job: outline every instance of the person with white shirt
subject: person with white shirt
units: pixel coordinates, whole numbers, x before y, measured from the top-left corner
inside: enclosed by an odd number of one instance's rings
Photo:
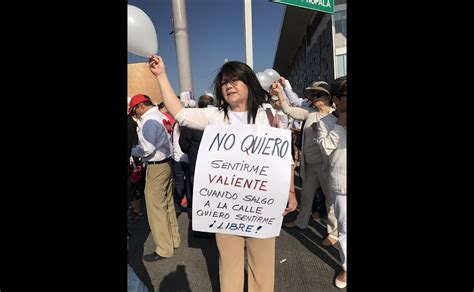
[[[132,97],[129,105],[128,116],[134,116],[140,120],[140,124],[137,132],[138,134],[139,144],[131,149],[132,156],[142,157],[147,166],[145,188],[145,197],[147,216],[151,231],[156,247],[154,252],[144,256],[144,261],[154,261],[169,257],[174,254],[174,249],[180,247],[180,239],[178,225],[176,218],[175,209],[173,203],[173,193],[174,183],[172,175],[171,156],[172,149],[168,133],[163,124],[163,120],[166,118],[152,102],[147,95],[139,94]]]
[[[215,94],[217,101],[217,107],[197,108],[184,108],[180,102],[173,98],[174,93],[166,73],[164,63],[161,57],[154,55],[149,58],[150,71],[157,77],[162,93],[164,102],[169,111],[180,125],[203,130],[208,125],[243,124],[241,125],[254,124],[268,127],[271,123],[263,106],[269,96],[267,92],[262,88],[253,70],[244,63],[235,61],[227,62],[222,66],[214,80]],[[244,252],[246,247],[248,259],[248,291],[274,291],[275,261],[275,237],[265,238],[254,238],[228,234],[216,233],[216,240],[219,252],[219,259],[220,287],[222,292],[243,291],[244,287],[244,270],[245,256]],[[297,205],[292,173],[290,187],[288,194],[288,203],[283,215],[295,210]]]
[[[204,132],[201,130],[194,129],[186,127],[180,127],[181,131],[179,137],[179,145],[183,153],[186,153],[188,157],[189,175],[189,193],[187,199],[187,209],[188,217],[191,221],[192,215],[192,203],[194,180],[195,169],[199,147]],[[214,96],[206,91],[206,93],[199,98],[198,103],[198,107],[201,108],[214,107]],[[201,233],[198,234],[202,235]]]
[[[271,93],[278,95],[284,113],[293,118],[305,121],[301,161],[301,177],[303,178],[301,196],[301,209],[295,221],[291,222],[285,223],[285,227],[292,228],[297,227],[301,229],[307,229],[311,214],[314,198],[317,190],[320,186],[326,199],[326,208],[328,212],[327,227],[328,236],[322,241],[322,245],[327,246],[332,246],[337,243],[337,221],[334,212],[334,206],[330,198],[328,186],[328,176],[326,170],[326,162],[317,143],[312,139],[316,137],[316,132],[313,127],[319,122],[321,118],[331,113],[334,110],[330,107],[331,101],[330,89],[329,86],[317,81],[305,90],[305,96],[312,101],[314,107],[309,109],[289,106],[282,93],[281,84],[273,81]]]
[[[281,108],[281,104],[277,96],[272,96],[270,99],[270,103],[275,111],[277,112],[274,114],[278,115],[281,122],[281,128],[284,129],[290,129],[291,126],[289,118],[282,110]],[[291,117],[291,122],[292,124],[293,120]]]
[[[341,247],[339,251],[343,266],[343,270],[339,273],[335,280],[335,285],[339,288],[345,288],[347,285],[347,249],[346,238],[347,226],[346,213],[347,181],[346,177],[347,167],[346,161],[347,139],[347,75],[337,79],[332,83],[331,90],[337,110],[331,114],[321,119],[318,125],[318,133],[316,141],[320,146],[324,155],[328,157],[329,167],[329,188],[331,192],[331,196],[334,202],[339,232],[338,239]]]

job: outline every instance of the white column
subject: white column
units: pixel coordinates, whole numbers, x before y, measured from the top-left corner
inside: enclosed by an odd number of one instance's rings
[[[172,0],[173,18],[173,22],[177,56],[178,69],[180,86],[180,91],[183,92],[191,90],[193,91],[191,66],[190,59],[189,43],[186,12],[185,0]]]
[[[245,36],[245,40],[246,60],[246,64],[252,68],[253,70],[253,54],[252,33],[252,1],[250,0],[243,0],[244,2],[244,18]]]

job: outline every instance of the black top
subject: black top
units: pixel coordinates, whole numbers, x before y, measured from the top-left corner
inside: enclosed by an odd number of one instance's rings
[[[204,131],[185,127],[181,127],[181,131],[179,141],[180,146],[182,151],[188,155],[190,174],[194,176],[196,163],[199,147]]]
[[[138,137],[136,129],[138,125],[137,124],[133,119],[132,117],[128,117],[127,124],[127,160],[131,155],[131,150],[133,146],[138,144]]]

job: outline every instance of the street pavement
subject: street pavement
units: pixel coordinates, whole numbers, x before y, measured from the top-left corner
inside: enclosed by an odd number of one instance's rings
[[[143,255],[153,253],[155,245],[145,216],[130,226],[131,236],[129,240],[128,262],[138,276],[145,284],[149,291],[172,292],[178,291],[219,292],[218,251],[213,234],[204,233],[196,234],[191,230],[186,212],[178,217],[181,239],[181,245],[172,257],[154,262],[143,262]],[[334,284],[334,278],[342,269],[337,245],[333,247],[324,247],[321,242],[327,234],[324,218],[317,221],[311,219],[308,228],[304,230],[283,227],[279,236],[276,240],[275,291],[321,291],[346,291],[346,289],[338,289]],[[285,216],[284,223],[294,220],[297,215],[296,211]],[[296,195],[299,197],[299,190]]]

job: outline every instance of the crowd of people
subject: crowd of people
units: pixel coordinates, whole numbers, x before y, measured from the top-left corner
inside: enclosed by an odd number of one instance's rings
[[[156,248],[154,252],[143,256],[144,261],[155,261],[171,257],[181,244],[177,217],[180,212],[186,212],[191,225],[194,177],[201,139],[207,125],[224,125],[233,124],[271,126],[291,131],[293,145],[290,182],[286,208],[282,211],[282,215],[298,210],[296,220],[285,224],[286,228],[307,229],[309,221],[327,215],[327,235],[321,244],[328,247],[339,245],[340,256],[343,268],[335,278],[335,284],[339,289],[347,286],[346,233],[346,108],[347,76],[341,77],[329,83],[317,80],[304,90],[304,98],[299,97],[285,78],[281,77],[273,82],[270,88],[263,88],[253,70],[244,63],[235,61],[227,62],[220,68],[214,80],[214,94],[206,93],[198,98],[198,108],[185,107],[173,90],[168,79],[164,61],[160,56],[152,55],[149,60],[150,71],[155,75],[162,93],[162,102],[156,106],[148,95],[138,94],[129,99],[128,113],[129,195],[129,220],[139,220],[145,215],[140,202],[144,201],[146,214]],[[244,279],[245,249],[247,253],[248,291],[274,291],[276,237],[258,238],[229,234],[215,233],[219,256],[219,275],[221,291],[244,291]],[[294,182],[295,172],[302,178],[301,198],[296,197]],[[315,201],[323,204],[327,214],[321,215],[321,208],[313,205]],[[318,194],[322,195],[323,200],[318,200]]]

